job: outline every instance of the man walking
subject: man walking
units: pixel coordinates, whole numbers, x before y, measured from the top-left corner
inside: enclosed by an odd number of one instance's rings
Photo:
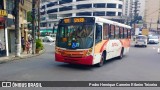
[[[23,52],[25,51],[25,41],[23,36],[21,40],[21,41]]]

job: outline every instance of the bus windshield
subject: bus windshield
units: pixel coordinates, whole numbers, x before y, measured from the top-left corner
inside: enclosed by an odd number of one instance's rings
[[[91,48],[93,45],[94,29],[94,24],[86,24],[88,23],[84,24],[84,23],[82,24],[62,24],[61,26],[61,23],[58,27],[56,42],[56,45],[59,47],[70,49],[84,49]]]

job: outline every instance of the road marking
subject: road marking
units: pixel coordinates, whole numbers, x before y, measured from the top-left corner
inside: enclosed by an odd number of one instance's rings
[[[50,43],[47,43],[43,42],[44,45],[54,45],[55,43],[54,42]]]
[[[157,52],[160,53],[160,48],[159,49],[158,47]]]
[[[155,49],[155,47],[152,48]]]

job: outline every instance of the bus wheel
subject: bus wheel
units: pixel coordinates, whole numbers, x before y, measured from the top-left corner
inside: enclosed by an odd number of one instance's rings
[[[105,59],[105,57],[104,52],[101,57],[101,59],[99,63],[96,65],[99,67],[103,66]]]
[[[123,54],[124,48],[122,48],[120,56],[118,56],[118,59],[122,59],[123,58]]]

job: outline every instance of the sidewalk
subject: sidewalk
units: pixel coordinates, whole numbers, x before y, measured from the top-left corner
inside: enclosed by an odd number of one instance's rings
[[[0,64],[5,63],[9,61],[17,60],[22,59],[28,58],[36,56],[38,56],[44,53],[45,50],[43,50],[38,53],[40,54],[33,54],[35,55],[31,54],[27,54],[26,52],[22,53],[20,57],[15,57],[15,54],[11,54],[11,55],[7,57],[8,56],[0,57]]]

